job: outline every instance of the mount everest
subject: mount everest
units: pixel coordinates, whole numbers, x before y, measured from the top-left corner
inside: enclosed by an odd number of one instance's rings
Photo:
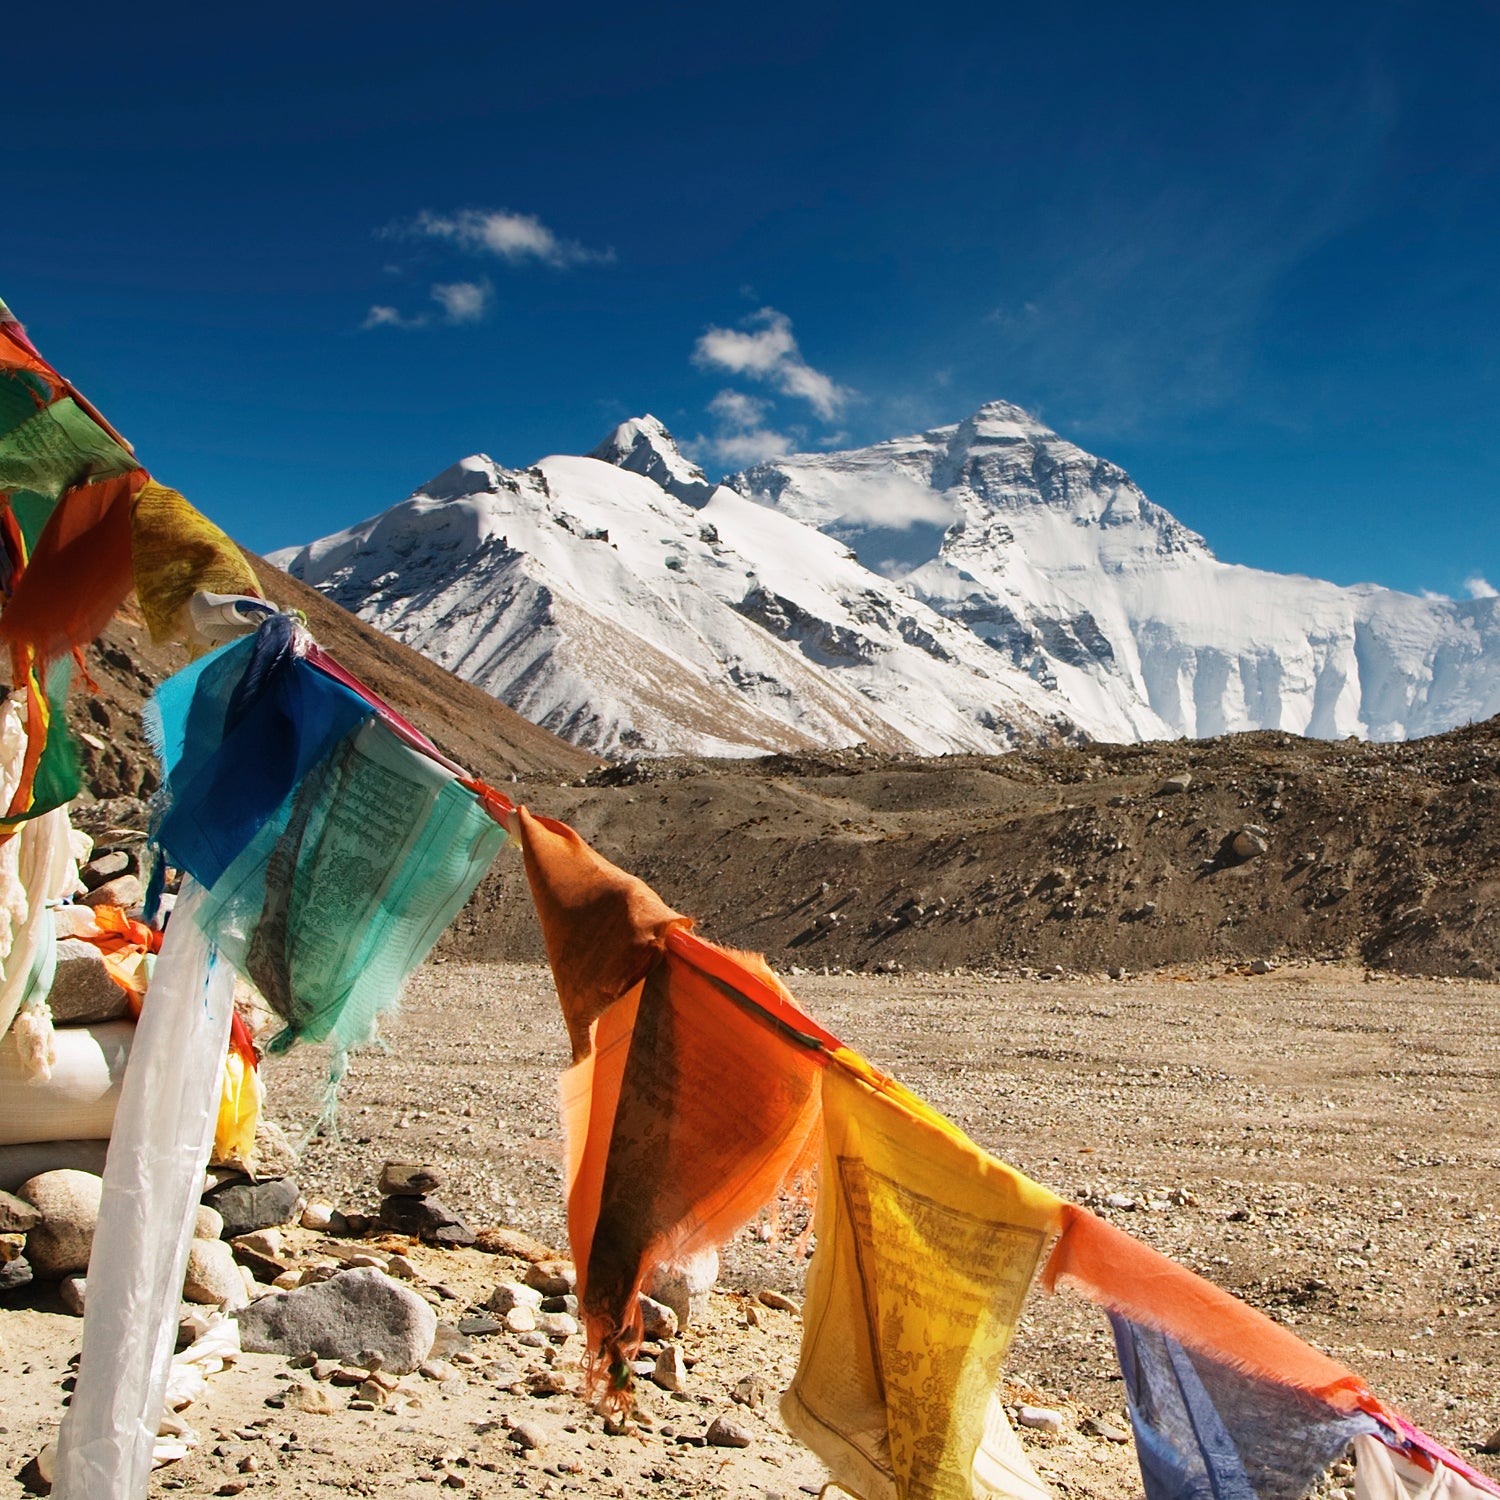
[[[463,459],[382,515],[270,559],[380,628],[567,738],[600,754],[741,754],[857,743],[896,752],[1002,751],[1022,742],[1079,734],[1120,742],[1271,727],[1321,737],[1409,738],[1500,712],[1500,599],[1428,600],[1369,585],[1351,588],[1219,562],[1204,541],[1143,495],[1121,468],[1080,450],[1016,407],[997,401],[957,424],[847,452],[788,455],[713,484],[651,416],[623,423],[588,457],[550,456],[527,470],[506,470],[482,454]]]

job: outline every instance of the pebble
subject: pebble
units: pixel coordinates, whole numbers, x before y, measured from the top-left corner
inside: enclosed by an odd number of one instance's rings
[[[323,1200],[314,1200],[306,1205],[300,1218],[301,1228],[317,1232],[335,1232],[335,1219],[343,1217],[333,1205]]]
[[[310,1414],[331,1414],[334,1410],[334,1403],[326,1391],[319,1385],[306,1385],[299,1382],[289,1385],[283,1394],[284,1405],[288,1408]]]
[[[567,1262],[554,1260],[534,1263],[528,1268],[524,1279],[527,1286],[537,1291],[544,1297],[561,1296],[575,1291],[576,1276],[573,1266]]]
[[[1130,1440],[1129,1432],[1099,1417],[1090,1417],[1085,1419],[1081,1425],[1082,1430],[1087,1434],[1098,1437],[1112,1443],[1123,1444]]]
[[[35,1207],[42,1219],[27,1235],[26,1257],[37,1276],[54,1277],[86,1271],[102,1193],[102,1178],[93,1174],[72,1169],[60,1169],[36,1175],[19,1185],[17,1196]]]
[[[530,1332],[536,1330],[538,1325],[538,1313],[532,1308],[525,1305],[516,1305],[503,1315],[504,1326],[508,1331],[518,1334]]]
[[[0,1293],[17,1290],[30,1284],[34,1279],[31,1265],[23,1255],[17,1255],[0,1263]]]
[[[1193,780],[1191,773],[1184,771],[1167,776],[1157,789],[1154,795],[1161,796],[1184,793],[1191,787]]]
[[[435,1334],[429,1356],[434,1359],[451,1358],[457,1356],[473,1359],[471,1342],[467,1335],[451,1324],[439,1321]]]
[[[514,1281],[498,1283],[485,1305],[488,1309],[497,1313],[504,1314],[518,1307],[524,1307],[535,1311],[540,1309],[544,1299],[542,1293],[534,1288]]]
[[[281,1235],[279,1229],[273,1227],[254,1231],[235,1237],[231,1242],[234,1249],[271,1260],[279,1260],[284,1253]],[[218,1238],[218,1235],[204,1237]],[[209,1208],[208,1212],[215,1212]]]
[[[747,1449],[752,1443],[752,1435],[742,1427],[725,1416],[718,1416],[709,1426],[705,1435],[706,1442],[713,1447]]]
[[[642,1295],[639,1300],[642,1317],[644,1339],[651,1341],[673,1338],[678,1332],[677,1316],[673,1310],[650,1297]]]
[[[434,1381],[443,1381],[456,1377],[457,1373],[452,1366],[441,1360],[434,1360],[428,1359],[419,1368],[419,1373],[426,1379]]]
[[[681,1391],[686,1383],[687,1372],[681,1347],[676,1344],[668,1344],[658,1355],[650,1378],[661,1389],[671,1392]]]
[[[1230,841],[1230,849],[1236,859],[1243,862],[1253,859],[1266,853],[1269,847],[1268,841],[1260,829],[1246,828],[1235,832]]]
[[[1497,1428],[1484,1442],[1479,1445],[1479,1452],[1489,1455],[1500,1454],[1500,1428]]]
[[[536,1314],[535,1323],[536,1330],[553,1340],[562,1341],[574,1336],[579,1332],[579,1322],[568,1313],[559,1312]]]
[[[1016,1420],[1019,1425],[1032,1429],[1053,1434],[1062,1432],[1065,1421],[1063,1413],[1058,1410],[1022,1404],[1016,1408]]]
[[[405,1280],[420,1280],[420,1274],[414,1264],[405,1256],[399,1253],[393,1253],[388,1258],[385,1269],[389,1275]]]
[[[801,1309],[799,1304],[793,1299],[773,1289],[763,1289],[758,1294],[758,1299],[761,1304],[774,1310],[784,1311],[796,1315],[800,1315]]]
[[[736,1403],[755,1409],[762,1407],[771,1394],[771,1387],[764,1377],[758,1374],[752,1374],[741,1379],[730,1394]]]
[[[222,1238],[224,1223],[222,1216],[212,1207],[201,1202],[196,1209],[194,1233],[195,1238],[212,1240]]]
[[[62,1279],[59,1285],[59,1297],[65,1309],[76,1316],[84,1317],[86,1298],[86,1276],[72,1275]]]
[[[539,1450],[546,1446],[547,1436],[538,1424],[523,1420],[512,1427],[510,1433],[511,1441],[523,1452]]]
[[[458,1320],[457,1331],[464,1336],[483,1336],[503,1332],[505,1326],[499,1319],[487,1316],[474,1316]]]
[[[386,1272],[390,1269],[387,1256],[366,1252],[358,1252],[343,1261],[342,1265],[348,1269],[371,1268]]]

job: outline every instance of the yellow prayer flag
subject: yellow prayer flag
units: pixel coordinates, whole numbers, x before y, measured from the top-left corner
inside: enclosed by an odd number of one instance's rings
[[[1061,1201],[1045,1189],[982,1151],[943,1117],[850,1051],[835,1052],[823,1078],[824,1140],[816,1223],[817,1250],[808,1272],[801,1364],[781,1407],[788,1428],[824,1460],[838,1486],[866,1500],[960,1500],[1002,1495],[1036,1500],[1048,1494],[1011,1431],[996,1390],[1001,1365],[1042,1254],[1061,1226]]]

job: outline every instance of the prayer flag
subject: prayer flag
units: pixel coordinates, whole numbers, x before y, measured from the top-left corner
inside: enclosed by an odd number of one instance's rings
[[[823,1075],[823,1150],[816,1220],[817,1249],[808,1273],[802,1354],[781,1411],[789,1429],[824,1460],[838,1485],[865,1500],[965,1500],[981,1496],[1039,1497],[1048,1494],[1009,1427],[997,1388],[1001,1365],[1041,1256],[1062,1224],[1060,1199],[981,1150],[942,1116],[852,1052],[839,1050]]]

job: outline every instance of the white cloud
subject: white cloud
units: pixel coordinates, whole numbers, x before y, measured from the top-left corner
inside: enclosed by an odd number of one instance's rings
[[[769,403],[744,393],[730,389],[723,389],[709,403],[708,410],[726,426],[740,430],[760,426],[769,407]]]
[[[710,454],[723,464],[734,467],[744,467],[793,452],[793,440],[789,435],[767,428],[765,418],[770,408],[769,402],[740,391],[725,389],[717,393],[707,408],[717,421],[719,431],[711,437],[699,436],[692,446]]]
[[[1471,599],[1482,599],[1500,596],[1500,591],[1493,586],[1482,576],[1475,574],[1464,580],[1464,586]]]
[[[426,326],[429,321],[425,315],[407,318],[394,307],[386,305],[372,305],[367,314],[361,327],[366,330],[384,327],[403,328],[418,328]]]
[[[743,329],[711,327],[698,339],[693,358],[700,367],[718,369],[768,383],[783,394],[806,400],[825,421],[839,414],[852,394],[827,375],[811,367],[803,358],[787,316],[772,307],[764,307],[745,321]]]
[[[930,487],[893,467],[884,475],[863,476],[860,485],[849,487],[839,519],[841,524],[905,530],[919,524],[950,525],[958,516],[958,506]]]
[[[461,281],[453,283],[433,284],[430,296],[443,307],[444,321],[453,325],[481,322],[488,311],[493,289],[488,282]]]
[[[594,251],[574,241],[560,238],[535,216],[500,210],[464,209],[452,214],[421,213],[403,232],[447,241],[471,253],[492,254],[514,265],[534,261],[558,268],[589,263],[610,263],[616,258],[613,249]]]

